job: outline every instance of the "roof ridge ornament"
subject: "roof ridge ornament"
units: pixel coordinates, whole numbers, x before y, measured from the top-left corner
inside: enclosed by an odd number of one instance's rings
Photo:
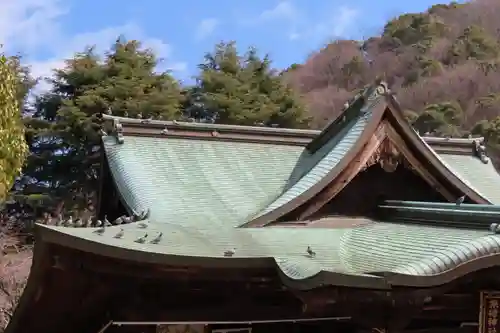
[[[124,143],[123,126],[117,118],[113,119],[113,135],[114,135],[116,139],[118,144],[122,144]]]
[[[487,156],[486,147],[484,143],[484,139],[476,139],[473,141],[474,145],[474,151],[476,155],[484,164],[488,164],[490,160],[491,159]]]
[[[364,99],[364,103],[359,112],[363,115],[373,108],[374,106],[380,102],[380,97],[386,95],[389,91],[387,84],[384,82],[380,82],[373,86],[369,87],[363,92],[362,96]]]

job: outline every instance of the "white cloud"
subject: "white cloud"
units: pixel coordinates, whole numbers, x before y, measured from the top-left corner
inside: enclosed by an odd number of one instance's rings
[[[196,38],[197,40],[201,40],[207,37],[213,33],[219,24],[218,20],[214,18],[209,18],[202,20],[198,26],[196,33]]]
[[[70,58],[76,52],[83,51],[85,47],[94,45],[97,52],[102,53],[108,49],[120,34],[127,38],[140,40],[145,48],[152,48],[161,59],[165,59],[159,66],[159,70],[185,71],[187,65],[182,62],[171,62],[167,60],[171,54],[171,47],[163,40],[147,36],[141,28],[133,23],[128,23],[118,26],[108,27],[97,31],[93,31],[71,35],[66,35],[60,23],[62,16],[68,14],[68,10],[62,8],[63,0],[7,0],[7,5],[2,4],[2,9],[0,13],[0,43],[4,44],[7,52],[12,53],[20,53],[28,62],[32,69],[33,75],[39,77],[47,77],[51,75],[53,68],[61,67],[64,63],[64,59]],[[47,84],[41,83],[37,90],[42,90],[49,88]],[[38,57],[39,53],[47,56],[42,58]]]
[[[292,3],[287,1],[283,1],[278,4],[273,8],[268,10],[263,11],[259,16],[260,20],[293,20],[297,19],[298,15],[298,11]]]
[[[2,2],[2,8],[0,11],[0,44],[4,44],[7,49],[19,49],[23,51],[30,51],[44,45],[48,40],[53,41],[57,41],[60,37],[60,29],[58,19],[68,12],[63,6],[63,1],[57,0],[7,0]]]
[[[300,19],[300,13],[296,7],[292,2],[286,0],[280,2],[275,6],[271,8],[265,10],[258,14],[248,17],[247,10],[242,11],[238,11],[235,15],[237,18],[237,23],[241,26],[253,27],[258,25],[265,24],[270,24],[277,23],[281,24],[285,23],[286,26],[294,25],[296,21]]]
[[[240,20],[241,24],[250,26],[254,26],[258,24],[279,24],[275,30],[285,29],[285,34],[290,41],[304,40],[317,42],[318,41],[323,41],[328,38],[334,38],[343,36],[349,33],[353,23],[358,14],[358,11],[348,6],[341,6],[333,11],[325,9],[319,12],[323,15],[329,15],[321,18],[309,16],[290,1],[282,1],[274,7],[264,11],[252,19]]]
[[[353,25],[353,24],[359,13],[356,9],[346,6],[340,6],[328,19],[322,20],[316,20],[317,24],[310,24],[310,28],[299,29],[295,28],[289,35],[290,40],[308,39],[309,40],[319,40],[323,41],[327,38],[337,38],[342,37],[348,34]],[[307,19],[306,22],[313,22],[313,19]]]

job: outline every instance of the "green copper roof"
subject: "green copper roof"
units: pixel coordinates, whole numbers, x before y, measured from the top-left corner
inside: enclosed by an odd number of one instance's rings
[[[483,163],[478,157],[471,155],[463,155],[441,154],[440,157],[461,179],[478,193],[494,204],[500,204],[500,176],[491,162],[487,163]]]
[[[274,145],[254,143],[216,141],[172,138],[166,139],[127,136],[124,144],[118,144],[113,136],[104,138],[104,146],[114,180],[127,206],[137,212],[150,208],[152,214],[151,218],[159,222],[174,223],[187,227],[197,227],[201,224],[215,226],[237,226],[274,200],[282,192],[303,148],[298,146]]]

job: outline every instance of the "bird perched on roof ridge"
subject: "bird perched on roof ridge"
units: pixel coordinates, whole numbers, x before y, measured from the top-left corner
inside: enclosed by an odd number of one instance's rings
[[[68,219],[64,221],[63,226],[68,227],[72,227],[73,225],[73,217],[71,216],[70,215]]]
[[[107,215],[104,216],[104,220],[103,223],[104,221],[104,226],[110,226],[112,225],[107,218]]]
[[[113,237],[119,239],[123,238],[124,234],[124,229],[122,228],[120,228],[120,231]]]
[[[236,250],[236,248],[232,248],[234,249],[226,250],[224,253],[224,257],[231,257],[235,254]]]
[[[159,232],[156,237],[151,240],[150,243],[154,244],[158,244],[161,241],[163,234],[162,232]]]
[[[74,227],[79,228],[84,227],[84,222],[81,218],[77,218],[74,223]]]
[[[144,210],[140,213],[139,218],[140,221],[149,219],[150,215],[151,212],[149,208]]]
[[[141,244],[145,243],[146,240],[148,236],[147,232],[145,235],[144,233],[144,235],[140,237],[135,240],[136,243],[141,243]]]
[[[309,245],[307,248],[307,252],[308,256],[313,258],[314,257],[316,256],[316,251],[315,253]]]
[[[106,229],[105,225],[102,226],[93,232],[99,235],[103,235]]]
[[[464,195],[460,197],[456,200],[456,205],[459,206],[465,201],[466,197],[466,195]]]
[[[122,217],[121,215],[122,221],[122,223],[125,224],[132,223],[134,219],[135,218],[123,215]]]
[[[492,223],[490,226],[490,231],[496,234],[500,233],[500,225],[497,223]]]

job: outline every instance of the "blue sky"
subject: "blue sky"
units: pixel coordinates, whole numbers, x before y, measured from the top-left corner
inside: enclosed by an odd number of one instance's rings
[[[377,34],[388,19],[404,12],[422,11],[436,2],[430,0],[408,1],[385,0],[380,2],[364,0],[291,0],[287,1],[271,0],[182,0],[178,1],[144,0],[1,0],[2,6],[0,13],[0,42],[9,53],[21,53],[32,67],[35,75],[43,76],[50,75],[50,69],[61,65],[64,59],[88,45],[96,45],[99,51],[105,51],[119,34],[124,34],[126,38],[142,40],[146,46],[155,49],[165,60],[161,67],[171,69],[180,80],[188,80],[196,71],[196,66],[202,59],[204,53],[211,50],[214,44],[222,40],[235,40],[242,51],[249,46],[256,46],[262,54],[269,53],[277,68],[284,68],[293,63],[303,62],[307,56],[331,40],[337,38],[362,38]]]

